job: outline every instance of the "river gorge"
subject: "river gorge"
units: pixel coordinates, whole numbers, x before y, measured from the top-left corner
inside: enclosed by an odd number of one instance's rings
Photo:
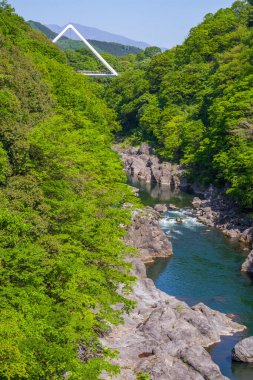
[[[240,272],[241,265],[248,253],[247,247],[238,242],[225,237],[218,229],[208,227],[198,222],[191,214],[192,203],[193,196],[180,191],[174,193],[167,187],[162,188],[156,184],[149,184],[131,181],[132,185],[140,189],[139,194],[145,206],[153,206],[158,203],[171,203],[178,207],[178,210],[170,211],[162,216],[160,223],[161,227],[172,241],[174,255],[168,259],[159,259],[152,265],[148,265],[147,274],[154,282],[157,287],[168,294],[186,302],[190,306],[202,302],[213,309],[218,310],[224,313],[233,315],[236,321],[247,326],[248,330],[231,336],[223,337],[220,343],[211,347],[209,351],[213,359],[219,366],[223,374],[232,380],[251,380],[253,376],[253,366],[239,363],[232,362],[231,351],[234,345],[245,336],[253,334],[253,282],[251,276]],[[177,222],[180,218],[182,222]]]

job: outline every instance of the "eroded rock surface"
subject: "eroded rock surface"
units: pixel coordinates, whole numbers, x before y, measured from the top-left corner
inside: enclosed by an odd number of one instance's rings
[[[136,380],[136,374],[143,372],[148,373],[151,380],[223,380],[228,379],[222,375],[218,366],[212,361],[211,357],[205,348],[220,341],[220,335],[230,335],[245,328],[234,322],[227,316],[211,309],[202,303],[191,308],[185,303],[158,290],[152,281],[146,277],[146,268],[142,260],[146,261],[147,255],[156,257],[164,254],[164,249],[162,244],[154,250],[152,244],[152,235],[157,235],[157,213],[149,209],[142,211],[136,211],[133,216],[133,224],[129,231],[128,244],[132,244],[139,248],[140,256],[129,259],[134,265],[134,273],[138,280],[129,298],[137,302],[135,310],[129,315],[124,316],[125,324],[117,327],[113,327],[112,331],[102,339],[102,344],[119,351],[119,359],[115,359],[115,364],[119,364],[122,370],[120,375],[113,380]],[[103,379],[110,380],[107,375],[103,374]],[[146,246],[146,237],[149,242]],[[150,251],[148,245],[152,246]]]
[[[246,214],[242,213],[238,205],[234,200],[226,196],[225,190],[219,190],[211,185],[207,190],[198,183],[189,183],[186,177],[182,166],[160,161],[153,153],[152,149],[148,144],[143,144],[139,147],[133,147],[126,149],[115,146],[115,148],[121,156],[127,175],[146,184],[155,183],[159,184],[161,188],[168,188],[172,190],[189,190],[202,198],[195,197],[193,204],[196,210],[196,215],[199,221],[211,227],[216,227],[222,230],[227,237],[234,239],[238,239],[245,243],[253,244],[253,228],[252,219],[249,219]]]
[[[133,223],[128,229],[128,233],[126,239],[125,238],[126,245],[135,247],[140,252],[143,262],[148,263],[152,263],[155,258],[165,258],[173,255],[171,242],[168,239],[165,234],[160,227],[159,222],[160,215],[159,212],[150,207],[147,207],[143,210],[137,210],[133,212]]]
[[[183,172],[182,166],[178,165],[174,165],[168,162],[164,162],[160,161],[158,157],[154,156],[151,148],[146,144],[142,144],[139,148],[132,147],[128,149],[123,149],[118,146],[115,148],[121,156],[124,164],[125,170],[128,175],[133,177],[143,182],[148,183],[153,182],[158,183],[162,186],[167,186],[173,189],[186,188],[188,184]]]
[[[236,344],[232,352],[232,356],[234,361],[237,361],[247,363],[253,363],[253,337],[248,337],[250,338],[246,338]]]
[[[243,264],[241,269],[244,273],[245,272],[253,273],[253,250],[252,250]]]
[[[253,244],[253,229],[252,220],[249,219],[246,214],[243,214],[237,204],[230,198],[225,195],[225,190],[219,190],[211,185],[207,190],[197,183],[189,183],[186,177],[182,166],[160,161],[153,153],[152,149],[148,144],[143,144],[139,147],[133,147],[126,149],[115,146],[114,148],[121,156],[127,175],[146,184],[156,183],[159,184],[161,189],[181,190],[190,190],[195,194],[201,196],[201,198],[195,197],[193,204],[196,210],[196,215],[199,221],[211,227],[216,227],[222,230],[224,234],[230,238],[237,239],[246,243]]]
[[[159,213],[164,213],[168,211],[168,207],[164,204],[157,204],[154,206],[154,210],[158,212]]]
[[[225,235],[230,238],[237,239],[245,243],[252,244],[253,242],[253,230],[252,221],[244,214],[240,210],[237,204],[231,199],[225,196],[226,195],[212,188],[212,191],[208,191],[203,194],[204,200],[197,197],[193,198],[193,206],[195,209],[197,219],[208,226],[220,228]]]

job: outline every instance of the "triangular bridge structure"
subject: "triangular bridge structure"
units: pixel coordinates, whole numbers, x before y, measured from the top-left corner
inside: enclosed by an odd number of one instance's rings
[[[71,30],[75,32],[75,33],[81,40],[93,53],[103,64],[109,71],[111,73],[102,73],[86,71],[82,72],[84,75],[91,76],[118,76],[118,74],[111,66],[97,51],[84,37],[72,24],[69,24],[54,38],[53,43],[57,43],[58,40],[69,30]]]

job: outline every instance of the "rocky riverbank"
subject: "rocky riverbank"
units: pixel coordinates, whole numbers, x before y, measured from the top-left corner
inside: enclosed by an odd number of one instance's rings
[[[251,244],[253,243],[253,229],[252,220],[242,213],[234,202],[223,194],[217,191],[211,192],[205,192],[205,199],[201,199],[196,196],[193,201],[193,205],[196,211],[196,215],[198,220],[207,225],[212,227],[216,227],[222,230],[225,235],[231,238],[236,238],[243,242]]]
[[[219,228],[228,238],[238,239],[253,248],[253,221],[246,214],[241,212],[237,204],[225,195],[225,191],[221,191],[214,188],[211,185],[209,189],[202,189],[196,184],[190,184],[187,180],[182,166],[172,164],[167,162],[163,162],[153,154],[152,148],[148,144],[143,144],[139,147],[133,147],[126,149],[121,148],[117,145],[115,148],[121,156],[127,175],[137,179],[145,183],[149,183],[153,182],[161,185],[161,187],[167,187],[173,190],[188,190],[199,196],[194,199],[193,205],[197,219],[201,222],[209,226]],[[242,267],[242,271],[253,272],[253,250],[245,262]]]
[[[128,229],[128,233],[125,240],[126,245],[134,247],[138,250],[142,260],[145,264],[149,264],[153,263],[155,259],[160,258],[167,258],[173,254],[172,249],[172,245],[164,233],[161,229],[159,225],[160,214],[151,207],[147,207],[143,210],[137,210],[133,211],[132,216],[133,223]]]
[[[209,226],[219,228],[228,238],[237,239],[242,242],[253,248],[253,230],[252,219],[248,218],[245,214],[241,213],[239,208],[233,201],[217,190],[213,190],[213,191],[205,193],[205,199],[201,199],[196,196],[193,201],[196,216],[199,221]],[[241,270],[245,272],[253,272],[253,252],[252,250],[243,264]]]
[[[205,348],[220,341],[220,335],[230,335],[238,331],[242,331],[245,327],[232,321],[228,316],[213,310],[201,303],[191,308],[185,303],[158,290],[152,281],[146,277],[146,269],[144,263],[153,258],[172,255],[170,243],[164,251],[164,234],[157,221],[158,213],[150,208],[133,212],[133,223],[126,238],[126,245],[132,244],[139,249],[139,256],[129,258],[134,267],[133,274],[138,278],[132,294],[128,297],[136,302],[136,309],[129,315],[124,316],[125,324],[114,328],[109,334],[102,339],[102,343],[108,347],[119,351],[119,358],[114,360],[121,368],[121,374],[113,380],[136,380],[139,373],[148,373],[151,380],[225,380],[218,367],[212,360]],[[103,379],[110,379],[105,373]]]

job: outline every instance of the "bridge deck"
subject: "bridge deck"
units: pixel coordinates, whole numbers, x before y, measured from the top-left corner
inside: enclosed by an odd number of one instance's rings
[[[88,71],[77,71],[80,73],[87,76],[103,76],[101,77],[105,76],[112,77],[118,76],[117,75],[109,73],[103,73]]]

